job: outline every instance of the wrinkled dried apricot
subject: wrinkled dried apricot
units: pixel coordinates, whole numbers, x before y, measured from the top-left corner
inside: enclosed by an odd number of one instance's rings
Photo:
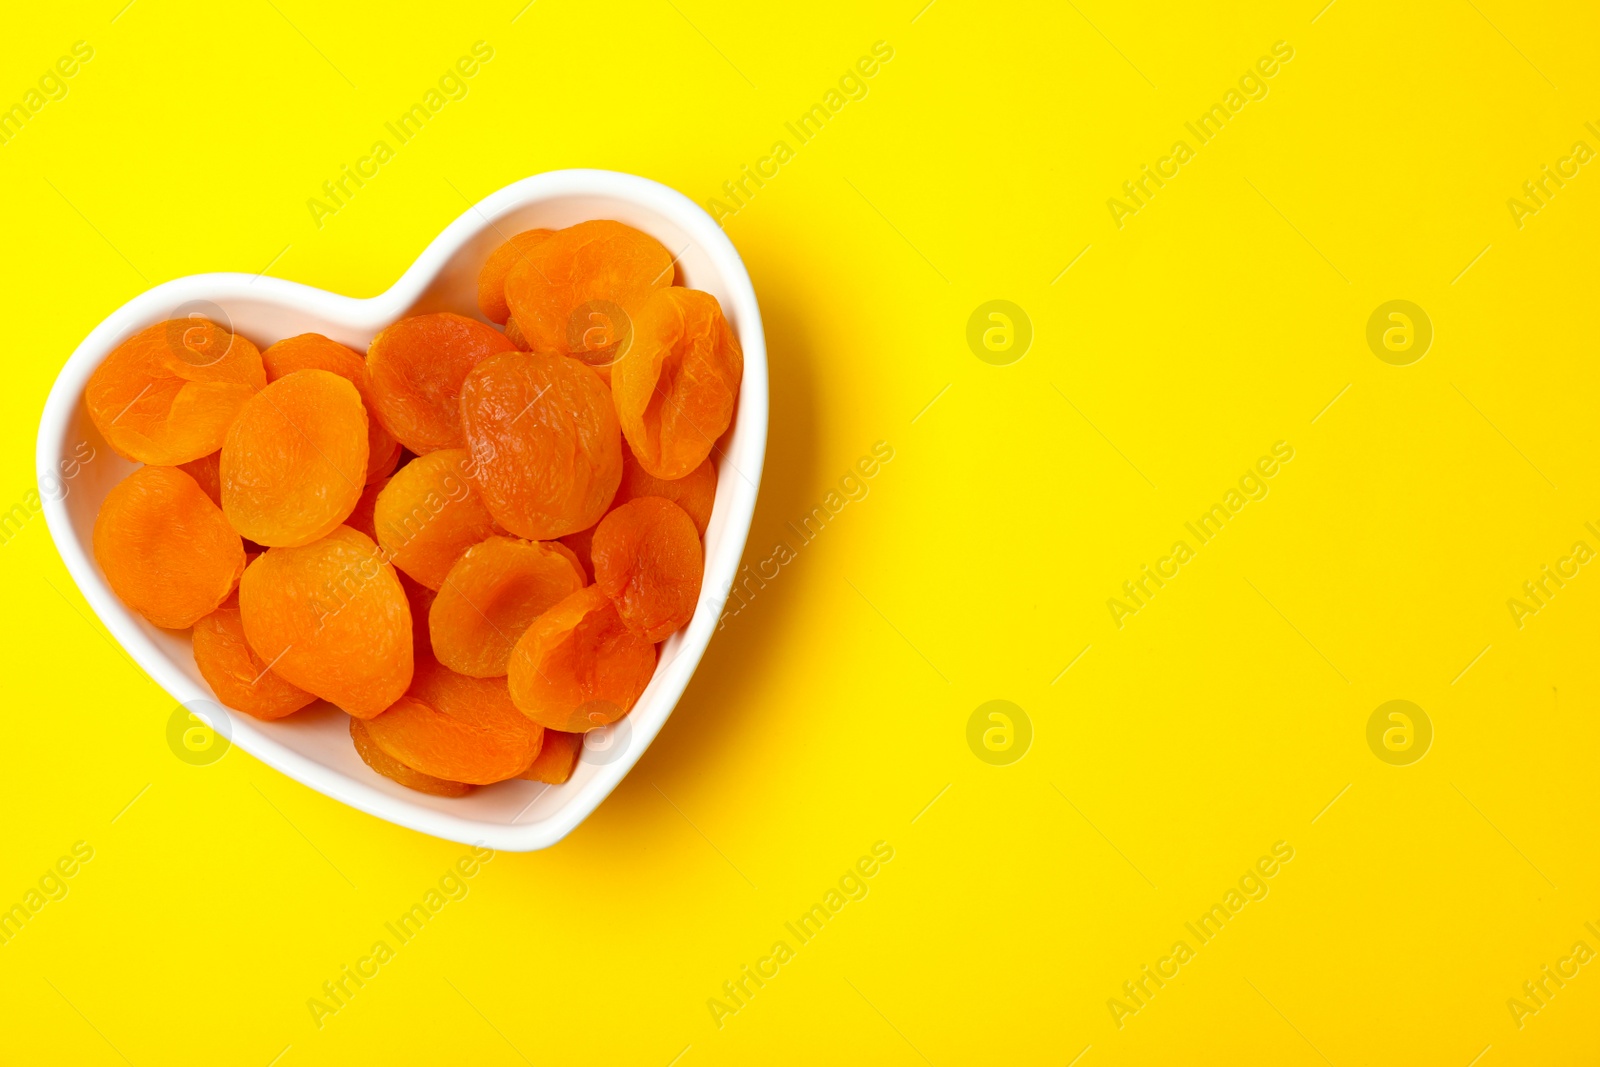
[[[550,540],[595,524],[613,497],[621,476],[621,438],[609,391],[594,371],[567,357],[513,352],[485,360],[466,377],[461,392],[462,423],[473,460],[468,474],[489,512],[507,531],[531,540]]]
[[[242,540],[193,477],[174,467],[146,466],[137,469],[109,491],[97,514],[92,537],[94,555],[112,590],[128,606],[159,627],[184,629],[215,610],[231,594],[246,566]]]
[[[534,351],[548,355],[571,355],[595,367],[608,367],[624,353],[634,331],[629,322],[650,292],[674,282],[673,256],[658,240],[619,222],[593,219],[557,232],[526,250],[505,279],[505,295],[512,315]]]
[[[218,451],[228,429],[246,400],[266,385],[261,353],[253,343],[203,318],[168,320],[146,328],[120,344],[91,375],[85,394],[86,407],[97,429],[117,454],[150,465],[177,465]]]
[[[647,472],[625,444],[623,452],[623,475],[617,494],[612,503],[612,508],[641,497],[660,497],[672,501],[684,509],[693,521],[698,535],[703,539],[709,524],[716,494],[717,474],[715,466],[708,458],[682,478],[671,480],[659,478]]]
[[[397,469],[405,452],[403,445],[397,441],[393,441],[386,455],[374,457],[370,452],[366,478],[366,484],[370,485],[388,478]],[[370,426],[377,423],[369,407],[368,412]]]
[[[512,343],[515,348],[520,351],[531,351],[531,346],[514,319],[510,318],[505,322],[505,335]]]
[[[442,449],[463,447],[459,398],[463,377],[485,357],[515,349],[503,333],[481,322],[452,313],[442,312],[409,317],[384,329],[372,340],[367,360],[373,407],[378,419],[392,435],[418,456]]]
[[[397,572],[407,599],[413,624],[413,646],[414,662],[419,663],[435,658],[430,641],[428,622],[432,605],[437,595],[435,591],[414,580],[403,572]]]
[[[591,526],[583,530],[562,536],[556,543],[563,545],[570,551],[583,569],[586,576],[592,577],[593,572],[592,551],[592,541],[596,526]]]
[[[179,469],[190,475],[219,508],[221,507],[220,450],[200,458],[180,465]]]
[[[446,449],[421,456],[397,471],[378,495],[374,512],[377,540],[395,566],[432,590],[438,590],[452,565],[468,547],[502,531],[472,489],[466,476],[470,456],[464,449]]]
[[[607,512],[631,500],[647,496],[657,496],[673,501],[688,513],[703,541],[708,526],[714,503],[717,481],[716,466],[708,459],[683,478],[672,481],[657,478],[643,469],[624,440],[622,449],[623,467],[621,481]],[[562,537],[556,542],[571,550],[586,575],[593,575],[592,544],[595,526]]]
[[[403,695],[411,683],[414,663],[411,613],[397,575],[369,537],[342,525],[325,537],[306,546],[271,548],[249,565],[239,583],[239,601],[246,635],[252,649],[284,679],[359,717],[371,719]]]
[[[427,621],[433,650],[440,662],[459,673],[477,677],[504,676],[512,647],[537,616],[586,584],[583,573],[568,551],[549,544],[495,535],[467,549],[451,567],[431,607]]]
[[[548,729],[544,731],[542,748],[531,765],[516,777],[551,784],[561,784],[569,780],[581,755],[583,740],[583,735]]]
[[[262,356],[268,384],[298,370],[317,369],[328,371],[346,379],[356,387],[368,416],[368,467],[364,480],[368,484],[388,476],[399,456],[400,444],[372,414],[373,408],[365,358],[359,353],[320,334],[305,333],[276,342],[263,351]]]
[[[389,482],[390,478],[385,478],[365,486],[355,506],[345,520],[344,524],[364,534],[375,541],[378,540],[375,522],[375,507],[378,496]]]
[[[700,539],[688,514],[680,506],[660,497],[641,497],[612,510],[598,525],[593,542],[594,582],[615,604],[625,626],[656,643],[688,624],[694,613],[703,575],[703,554]]]
[[[428,794],[447,797],[460,797],[471,793],[475,787],[469,784],[443,780],[408,767],[388,754],[372,740],[365,720],[351,716],[349,729],[356,751],[365,764],[377,773],[411,789]]]
[[[503,243],[490,254],[480,272],[478,283],[478,303],[483,315],[492,322],[506,324],[510,315],[505,294],[506,278],[528,250],[551,236],[555,231],[547,229],[533,229],[516,234]]]
[[[308,544],[328,534],[350,514],[362,493],[368,458],[367,417],[357,389],[347,379],[328,371],[313,369],[294,372],[273,382],[247,401],[226,436],[220,461],[223,509],[236,531],[262,545],[290,547]]]
[[[647,686],[654,671],[656,654],[653,644],[624,625],[611,600],[595,585],[579,590],[541,615],[523,634],[509,659],[507,680],[513,701],[522,713],[547,728],[580,734],[617,720],[629,711]]]
[[[590,572],[588,567],[570,547],[557,540],[540,543],[564,556],[572,565],[580,580],[579,587],[590,583]]]
[[[708,458],[714,443],[731,424],[743,372],[743,350],[714,297],[701,291],[674,287],[655,292],[634,316],[632,347],[612,369],[612,384],[619,420],[629,445],[643,468],[654,476],[672,481],[686,476]]]
[[[293,685],[274,672],[253,650],[245,637],[241,613],[236,598],[232,598],[215,611],[195,623],[193,633],[193,652],[198,669],[217,697],[226,706],[263,720],[273,720],[292,714],[316,700],[316,696]]]
[[[428,661],[418,665],[415,679],[407,693],[366,725],[373,741],[388,754],[409,767],[442,779],[481,785],[516,777],[530,766],[541,747],[543,730],[517,711],[510,698],[504,678],[468,678],[436,662]]]

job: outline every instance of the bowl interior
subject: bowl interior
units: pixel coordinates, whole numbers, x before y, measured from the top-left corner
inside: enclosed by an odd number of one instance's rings
[[[274,278],[208,274],[167,283],[136,298],[90,334],[63,371],[41,427],[40,470],[57,470],[55,460],[95,453],[57,493],[44,493],[51,530],[76,581],[109,629],[164,689],[247,751],[305,783],[369,812],[435,835],[507,849],[539,848],[558,840],[599,804],[643,752],[672,711],[716,624],[720,598],[711,595],[731,584],[749,526],[765,443],[766,403],[765,351],[753,290],[733,248],[704,212],[680,195],[644,179],[601,172],[565,172],[538,176],[503,190],[471,209],[441,234],[392,289],[369,300],[350,299]],[[734,424],[712,453],[719,470],[716,502],[705,540],[707,566],[700,605],[690,625],[659,645],[659,664],[649,687],[628,717],[586,737],[585,751],[571,780],[559,787],[518,780],[481,788],[465,798],[437,798],[406,789],[366,769],[353,750],[345,714],[321,702],[283,721],[265,722],[221,709],[194,664],[189,633],[161,630],[123,607],[105,584],[90,550],[94,519],[107,492],[136,466],[111,452],[89,418],[81,397],[88,375],[121,340],[153,322],[198,310],[261,346],[301,332],[317,331],[363,352],[378,330],[406,315],[443,310],[477,316],[476,284],[480,267],[494,247],[522,229],[563,227],[591,218],[615,219],[653,235],[678,257],[678,282],[716,295],[746,352],[746,375]]]

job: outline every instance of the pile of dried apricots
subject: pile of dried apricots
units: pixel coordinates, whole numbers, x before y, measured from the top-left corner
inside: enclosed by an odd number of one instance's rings
[[[263,720],[281,719],[321,699],[349,713],[353,746],[372,770],[423,793],[454,797],[505,779],[566,782],[578,761],[582,734],[625,716],[653,677],[658,643],[687,624],[695,611],[717,478],[709,453],[733,420],[744,355],[714,296],[676,285],[674,257],[657,240],[618,222],[597,219],[563,229],[520,232],[489,255],[478,282],[482,320],[446,312],[415,315],[381,330],[364,355],[314,332],[280,340],[265,349],[205,318],[162,321],[125,340],[94,373],[85,392],[90,417],[113,451],[142,465],[108,493],[93,528],[93,552],[113,591],[157,627],[192,630],[196,665],[223,704]]]

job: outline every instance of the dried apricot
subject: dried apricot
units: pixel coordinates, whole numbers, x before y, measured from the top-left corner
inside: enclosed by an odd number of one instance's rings
[[[703,539],[709,524],[716,494],[717,478],[716,467],[708,458],[683,477],[675,480],[661,479],[647,472],[625,444],[623,452],[623,473],[618,492],[612,503],[613,508],[632,500],[644,497],[661,497],[672,501],[684,509],[693,521],[698,535]]]
[[[459,398],[463,377],[485,357],[515,349],[511,341],[491,326],[457,314],[442,312],[409,317],[384,329],[371,342],[367,362],[374,411],[384,428],[418,456],[442,449],[463,447]]]
[[[387,485],[391,479],[385,478],[364,486],[361,496],[343,524],[359,531],[375,541],[378,540],[375,522],[375,508],[377,497]]]
[[[428,588],[438,591],[452,565],[467,548],[501,531],[487,509],[473,492],[466,475],[470,457],[464,449],[446,449],[421,456],[397,471],[377,498],[374,515],[378,541],[393,564]]]
[[[541,615],[525,632],[511,653],[507,680],[513,701],[521,712],[544,727],[576,734],[614,722],[629,711],[647,686],[654,671],[656,654],[653,644],[624,625],[611,600],[595,585],[579,590]]]
[[[397,469],[405,452],[404,445],[391,439],[392,443],[387,453],[380,456],[369,453],[369,457],[365,483],[370,485],[388,478]],[[378,424],[368,407],[369,427]]]
[[[539,542],[550,549],[559,553],[569,560],[579,577],[579,587],[590,583],[590,572],[588,567],[579,557],[576,552],[561,541]]]
[[[253,343],[203,318],[168,320],[146,328],[120,344],[91,375],[85,394],[86,407],[97,429],[116,453],[130,459],[151,465],[177,465],[217,452],[244,402],[266,385],[261,353]]]
[[[547,229],[533,229],[516,234],[496,248],[486,260],[478,278],[478,303],[483,315],[493,323],[507,324],[510,314],[505,295],[505,284],[507,276],[529,249],[551,236],[555,231]]]
[[[621,477],[621,438],[609,391],[594,371],[567,357],[513,352],[485,360],[466,377],[461,392],[462,423],[473,460],[468,474],[489,512],[507,531],[531,540],[550,540],[594,525],[614,496]]]
[[[562,536],[556,543],[563,545],[570,551],[583,569],[586,576],[593,576],[592,543],[596,526],[591,526],[583,530]]]
[[[271,548],[247,567],[238,587],[245,634],[252,649],[284,679],[359,717],[372,718],[397,700],[411,684],[414,663],[411,613],[397,574],[369,537],[342,525],[322,539],[305,546]]]
[[[328,370],[299,370],[271,383],[245,403],[224,442],[220,463],[223,509],[236,531],[262,545],[289,547],[305,545],[328,534],[350,514],[362,493],[368,458],[367,416],[355,385]]]
[[[548,355],[571,355],[595,367],[608,367],[625,352],[633,331],[630,319],[652,291],[673,284],[674,258],[659,241],[619,222],[595,219],[561,230],[526,250],[505,279],[505,295],[512,315],[534,351]]]
[[[586,584],[584,574],[569,552],[551,544],[495,535],[467,549],[451,567],[429,612],[428,625],[433,651],[442,664],[460,673],[476,677],[504,676],[512,647],[537,616]]]
[[[215,611],[195,623],[193,633],[193,652],[198,669],[217,697],[226,706],[263,720],[273,720],[289,715],[315,701],[316,696],[293,685],[274,672],[253,650],[245,637],[241,614],[236,598],[232,598]]]
[[[242,540],[193,477],[174,467],[146,466],[137,469],[109,491],[99,510],[92,534],[93,553],[114,593],[128,606],[157,626],[174,629],[187,628],[222,604],[232,592],[246,566]]]
[[[541,749],[531,765],[516,777],[551,784],[561,784],[569,780],[581,755],[583,735],[548,729],[544,733]]]
[[[703,574],[703,554],[700,539],[688,514],[676,504],[659,497],[641,497],[612,510],[598,525],[592,545],[596,585],[613,600],[625,626],[656,643],[688,624],[694,613]]]
[[[388,754],[371,739],[366,720],[350,717],[349,728],[356,751],[365,764],[377,773],[411,789],[428,794],[446,797],[460,797],[469,794],[475,787],[468,784],[440,779],[408,767]]]
[[[413,624],[413,646],[414,662],[419,663],[435,658],[429,636],[429,619],[431,608],[437,593],[402,572],[397,572],[407,599]]]
[[[644,470],[659,478],[674,480],[685,477],[708,458],[714,443],[730,426],[743,373],[743,351],[714,297],[701,291],[674,287],[655,292],[634,316],[632,347],[612,369],[612,384],[618,416],[629,445]]]
[[[505,322],[505,335],[512,343],[515,348],[520,351],[531,351],[531,346],[527,339],[517,325],[515,319],[511,318]]]
[[[201,458],[179,465],[179,469],[189,474],[212,501],[221,507],[220,450]]]
[[[268,384],[298,370],[319,369],[334,373],[348,380],[356,387],[368,416],[369,465],[364,481],[369,484],[389,475],[399,455],[399,444],[372,414],[373,408],[365,358],[359,353],[321,334],[305,333],[276,342],[263,351],[262,356]]]
[[[511,701],[504,678],[468,678],[436,662],[430,660],[418,665],[416,677],[407,693],[366,725],[373,741],[388,754],[409,767],[442,779],[481,785],[516,777],[530,766],[541,747],[543,730],[520,713]]]

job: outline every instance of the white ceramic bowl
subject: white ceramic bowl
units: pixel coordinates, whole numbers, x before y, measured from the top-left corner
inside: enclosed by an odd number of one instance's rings
[[[353,299],[271,277],[221,273],[180,278],[149,290],[110,315],[79,345],[58,376],[41,417],[37,462],[48,527],[68,570],[98,616],[131,657],[171,695],[251,755],[313,789],[383,819],[443,838],[510,851],[529,851],[555,844],[593,811],[640,758],[676,705],[709,642],[748,535],[764,460],[768,415],[766,352],[758,304],[746,268],[726,235],[701,208],[676,191],[641,177],[599,170],[563,170],[530,177],[494,193],[447,226],[388,291],[369,299]],[[345,714],[321,704],[279,722],[264,722],[221,708],[194,664],[189,634],[158,629],[124,606],[107,585],[92,555],[92,525],[105,494],[136,466],[113,453],[96,431],[82,401],[89,375],[121,341],[149,324],[195,312],[213,317],[263,347],[283,337],[314,330],[363,352],[379,329],[407,315],[440,310],[476,315],[476,277],[487,255],[508,236],[535,227],[558,228],[593,218],[616,219],[652,235],[678,256],[683,284],[715,295],[744,347],[745,369],[734,426],[723,442],[715,506],[705,540],[706,562],[702,600],[689,626],[662,643],[656,674],[636,706],[622,721],[587,736],[584,755],[570,781],[555,787],[519,780],[482,788],[462,799],[437,798],[406,789],[368,770],[353,750]],[[95,458],[62,483],[56,478],[85,441]]]

